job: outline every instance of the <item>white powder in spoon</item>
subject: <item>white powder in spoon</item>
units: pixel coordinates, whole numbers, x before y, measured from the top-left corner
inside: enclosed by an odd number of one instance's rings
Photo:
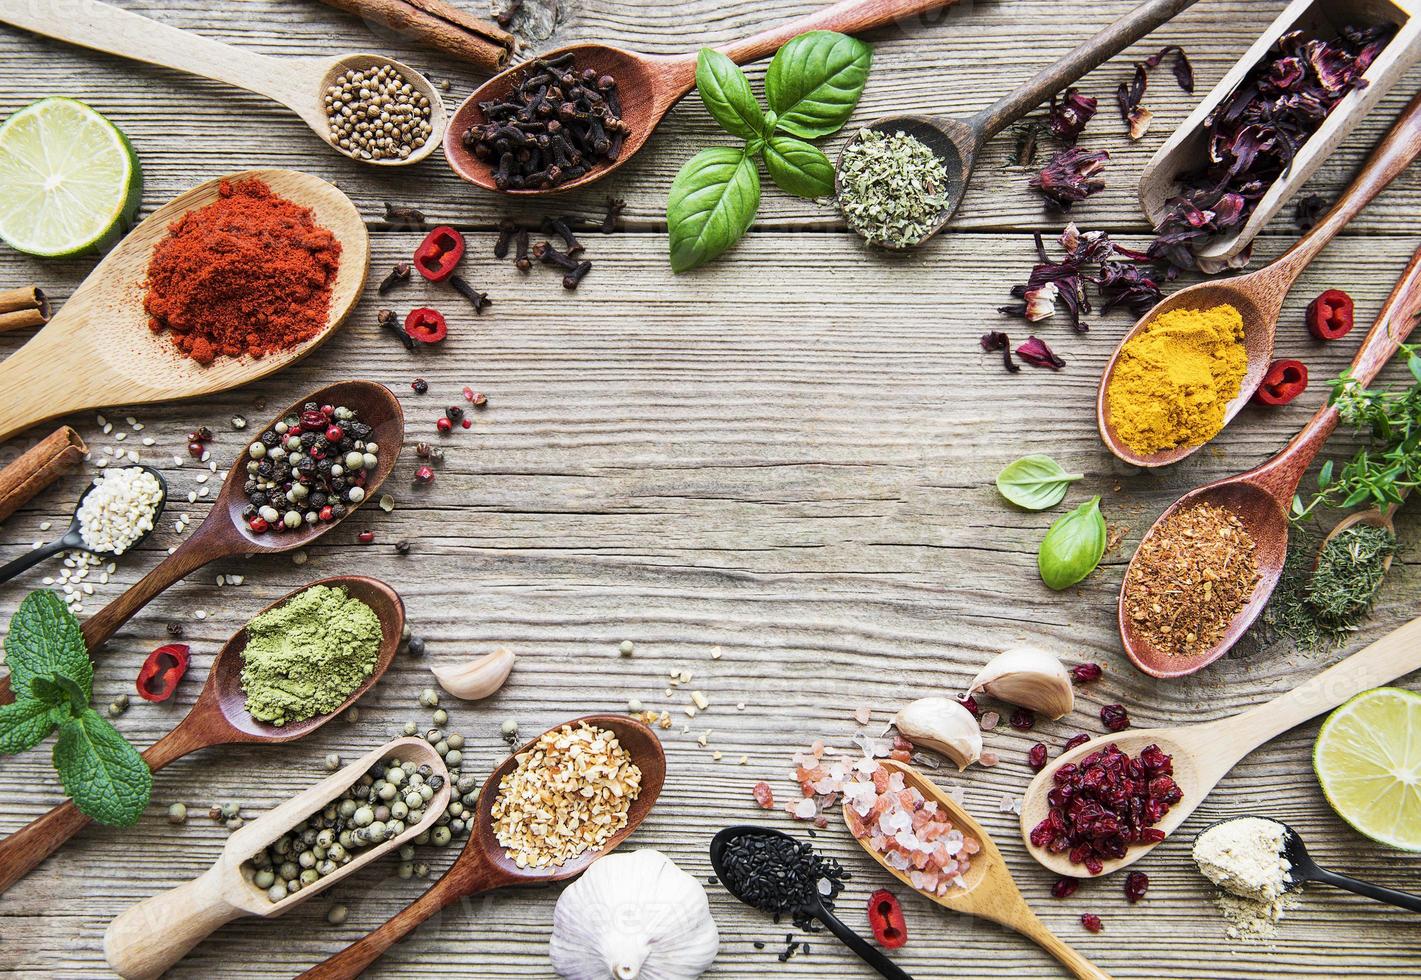
[[[1297,895],[1286,890],[1290,880],[1291,866],[1284,852],[1285,826],[1277,822],[1257,817],[1245,817],[1220,823],[1200,834],[1193,847],[1193,857],[1202,874],[1222,890],[1215,902],[1230,924],[1227,933],[1231,939],[1258,940],[1272,938],[1285,910],[1296,905]]]

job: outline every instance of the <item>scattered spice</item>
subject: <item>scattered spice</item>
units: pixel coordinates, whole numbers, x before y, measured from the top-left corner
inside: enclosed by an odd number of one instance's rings
[[[1099,915],[1092,913],[1083,913],[1080,917],[1081,925],[1088,931],[1092,933],[1100,933],[1103,929],[1103,922]]]
[[[399,206],[386,201],[384,205],[385,213],[385,221],[396,228],[415,229],[422,228],[426,222],[426,218],[423,212],[417,208],[409,206]]]
[[[1016,348],[1016,355],[1026,362],[1037,367],[1044,367],[1056,370],[1062,368],[1066,365],[1066,361],[1054,353],[1046,343],[1033,335],[1028,337],[1027,341]]]
[[[1278,359],[1271,363],[1258,387],[1251,398],[1255,401],[1268,406],[1282,406],[1288,404],[1305,391],[1308,380],[1307,367],[1301,362],[1294,359]]]
[[[158,703],[168,700],[175,692],[179,683],[188,669],[190,658],[190,648],[183,644],[169,644],[159,647],[150,653],[141,668],[136,680],[137,694],[146,701]]]
[[[382,309],[377,312],[377,325],[382,328],[395,334],[405,348],[409,351],[415,350],[415,341],[405,330],[400,323],[396,313],[389,309]]]
[[[600,226],[601,234],[611,234],[616,230],[617,222],[628,204],[625,200],[609,197],[606,202],[606,211]]]
[[[1079,333],[1088,332],[1088,326],[1081,318],[1081,314],[1092,312],[1086,289],[1086,283],[1094,283],[1104,302],[1102,314],[1122,305],[1141,316],[1163,297],[1158,285],[1144,273],[1140,265],[1149,261],[1147,255],[1117,245],[1103,232],[1080,232],[1073,222],[1062,231],[1059,241],[1067,252],[1059,263],[1048,258],[1041,235],[1035,235],[1038,260],[1027,281],[1012,288],[1011,295],[1024,302],[999,308],[999,312],[1036,322],[1055,315],[1059,301],[1072,328]],[[1095,277],[1089,273],[1092,267],[1099,273]]]
[[[836,859],[818,855],[812,845],[776,831],[749,830],[729,837],[720,851],[721,882],[741,901],[774,916],[776,921],[788,913],[796,927],[814,932],[817,927],[809,911],[821,903],[830,911],[848,876]]]
[[[1127,709],[1121,704],[1116,703],[1102,706],[1099,713],[1103,725],[1111,732],[1117,732],[1122,731],[1130,727],[1130,720]]]
[[[1009,373],[1016,373],[1020,371],[1020,366],[1013,360],[1009,336],[1003,331],[989,331],[980,337],[980,344],[984,351],[989,352],[1001,351],[1004,367]]]
[[[940,158],[922,141],[902,131],[891,134],[863,128],[844,148],[839,169],[838,205],[849,225],[869,242],[896,248],[912,247],[922,241],[947,207],[948,176]]]
[[[1339,339],[1351,331],[1354,325],[1354,303],[1349,294],[1339,289],[1328,289],[1311,301],[1306,309],[1305,320],[1309,333],[1321,342]]]
[[[487,293],[477,290],[463,278],[458,275],[452,275],[449,279],[450,286],[473,306],[476,315],[481,315],[485,307],[492,305],[492,301],[488,297]]]
[[[306,402],[301,411],[281,419],[248,446],[244,490],[248,502],[242,514],[248,528],[257,534],[297,530],[303,527],[338,520],[364,500],[367,477],[378,465],[378,445],[370,440],[374,430],[350,408]]]
[[[1091,661],[1073,666],[1070,670],[1073,678],[1078,682],[1087,683],[1099,680],[1103,674],[1103,668],[1098,664]]]
[[[385,63],[346,70],[327,87],[323,99],[325,114],[330,127],[329,141],[359,159],[375,161],[405,159],[427,142],[432,133],[430,101],[393,64]]]
[[[1180,88],[1185,92],[1192,93],[1194,86],[1192,67],[1182,47],[1171,45],[1164,48],[1144,61],[1135,63],[1132,79],[1120,83],[1115,94],[1122,120],[1126,122],[1131,140],[1139,140],[1148,130],[1153,113],[1140,103],[1148,87],[1149,72],[1160,64],[1167,55],[1174,53],[1172,72]]]
[[[1088,151],[1078,146],[1072,146],[1057,152],[1040,172],[1029,180],[1029,185],[1051,204],[1062,210],[1069,210],[1072,205],[1104,189],[1105,181],[1093,179],[1104,167],[1109,158],[1108,151]]]
[[[868,901],[867,912],[871,930],[876,942],[885,949],[898,949],[906,944],[908,937],[904,915],[898,899],[888,889],[879,889],[872,894]]]

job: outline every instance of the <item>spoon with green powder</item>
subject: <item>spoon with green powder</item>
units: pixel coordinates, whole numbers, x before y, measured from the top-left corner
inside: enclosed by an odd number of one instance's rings
[[[379,580],[355,575],[320,580],[282,597],[233,635],[217,653],[203,688],[189,713],[170,733],[141,754],[153,772],[197,750],[219,745],[247,743],[280,744],[304,738],[352,705],[378,681],[393,661],[404,626],[404,606],[397,592]],[[243,685],[246,648],[253,639],[251,627],[277,612],[268,628],[302,630],[304,618],[280,617],[281,606],[303,604],[303,594],[318,588],[343,591],[348,598],[364,605],[378,620],[378,636],[373,665],[363,680],[345,672],[345,679],[356,684],[331,706],[328,700],[319,702],[328,711],[298,719],[289,714],[291,704],[274,698],[264,687],[276,683],[272,672],[253,685],[264,693],[252,700],[259,713],[289,712],[280,726],[256,718],[248,709],[249,696]],[[0,841],[0,894],[23,877],[90,822],[70,800]],[[310,614],[315,615],[335,607],[325,602],[311,604]],[[334,697],[333,689],[321,689],[321,697]],[[279,668],[272,662],[262,668],[269,672]],[[347,609],[341,621],[353,616]]]

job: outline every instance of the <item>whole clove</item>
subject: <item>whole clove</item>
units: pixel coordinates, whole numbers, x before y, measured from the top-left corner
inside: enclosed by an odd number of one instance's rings
[[[382,309],[377,312],[377,323],[381,328],[392,331],[401,341],[407,350],[411,351],[415,350],[415,341],[404,328],[395,312],[390,309]]]
[[[426,221],[425,216],[422,211],[414,207],[398,206],[386,201],[384,205],[386,222],[396,227],[413,228],[423,228]]]
[[[530,238],[528,230],[524,228],[519,228],[516,233],[515,240],[516,251],[515,256],[515,265],[521,272],[528,272],[531,268],[531,261],[529,257],[529,244]]]
[[[566,254],[559,251],[549,241],[543,241],[536,244],[533,248],[533,257],[537,259],[546,265],[556,265],[569,272],[575,271],[579,263]]]
[[[499,226],[499,233],[493,251],[494,256],[499,259],[503,259],[507,257],[513,237],[518,230],[516,225],[510,220],[503,220]]]
[[[507,29],[511,26],[516,16],[521,10],[523,6],[523,0],[512,0],[506,8],[495,15],[495,21],[502,28]]]
[[[409,263],[401,262],[396,264],[380,283],[377,289],[378,294],[383,296],[392,290],[395,286],[408,281],[411,273],[411,267]]]
[[[565,289],[574,290],[577,288],[581,281],[591,269],[592,265],[591,261],[583,261],[578,263],[575,269],[565,274],[562,280],[562,284]]]
[[[606,212],[600,228],[602,234],[611,234],[615,231],[618,220],[627,205],[625,200],[609,197],[606,202]]]
[[[546,233],[556,235],[564,240],[565,254],[571,257],[585,250],[583,245],[578,241],[569,224],[569,218],[547,217],[543,223],[543,229]]]
[[[448,281],[452,288],[472,304],[476,314],[481,314],[484,307],[492,305],[492,301],[488,299],[487,294],[477,290],[459,275],[453,274]]]

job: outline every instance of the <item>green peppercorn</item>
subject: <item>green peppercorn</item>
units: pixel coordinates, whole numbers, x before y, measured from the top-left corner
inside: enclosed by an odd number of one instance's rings
[[[432,717],[434,725],[441,726],[447,724],[449,715],[445,709],[440,708],[435,710]]]
[[[452,838],[452,834],[447,826],[438,826],[433,831],[431,835],[431,841],[435,846],[440,847],[448,846]]]
[[[303,886],[307,886],[315,884],[320,878],[320,874],[313,868],[302,871],[299,880]]]
[[[425,688],[419,696],[419,703],[423,706],[429,708],[434,708],[438,706],[439,702],[439,694],[432,688]]]
[[[287,897],[288,891],[288,887],[286,882],[276,882],[267,889],[267,897],[272,902],[277,902]]]
[[[220,804],[219,810],[220,816],[224,820],[239,816],[240,811],[240,805],[236,803],[229,802]]]
[[[414,736],[418,733],[418,724],[413,721],[405,722],[403,729],[403,735],[407,737]]]
[[[518,722],[512,718],[508,718],[502,723],[501,730],[502,736],[506,739],[516,738],[519,730]]]
[[[415,876],[422,879],[429,877],[430,871],[428,864],[423,862],[416,862],[414,870]]]
[[[336,925],[341,925],[347,920],[348,914],[348,910],[346,906],[342,904],[335,904],[327,911],[326,920],[329,924]]]
[[[341,766],[341,759],[339,754],[335,753],[329,753],[325,756],[324,765],[326,771],[331,772],[338,770]]]
[[[401,861],[413,861],[416,851],[414,845],[408,843],[401,846],[397,852]]]
[[[130,707],[130,700],[128,694],[119,694],[109,705],[107,711],[109,717],[117,717],[123,714]]]
[[[452,733],[447,736],[445,740],[451,749],[461,750],[464,746],[465,742],[464,736],[460,733]]]
[[[456,768],[462,763],[462,752],[457,749],[450,748],[444,756],[447,766]]]
[[[235,817],[224,822],[224,825],[227,830],[231,831],[235,831],[241,828],[244,824],[243,818]]]
[[[413,862],[407,861],[402,861],[398,866],[397,872],[400,879],[410,879],[413,875],[414,867]]]
[[[262,870],[255,873],[253,877],[253,885],[264,890],[270,888],[275,882],[275,874],[270,870]]]
[[[353,705],[347,709],[343,715],[345,722],[352,724],[357,723],[360,717],[359,706]]]
[[[170,824],[178,825],[186,823],[187,817],[187,809],[184,803],[173,803],[168,809],[167,817]]]

